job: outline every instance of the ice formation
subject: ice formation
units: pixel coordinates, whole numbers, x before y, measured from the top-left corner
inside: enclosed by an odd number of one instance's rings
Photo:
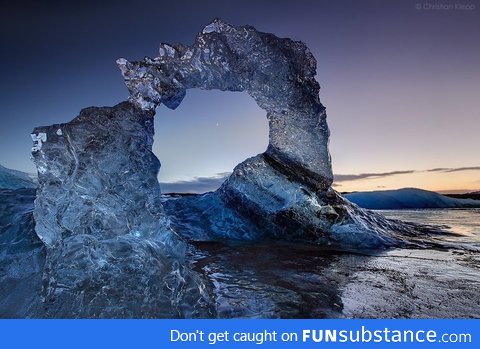
[[[185,243],[170,229],[160,201],[160,190],[157,178],[160,163],[151,150],[154,135],[153,112],[140,109],[127,101],[112,107],[93,107],[82,110],[79,116],[67,124],[38,127],[34,130],[35,139],[47,138],[41,148],[34,150],[32,154],[39,171],[39,184],[34,212],[36,232],[46,247],[47,252],[43,294],[47,317],[184,317],[207,316],[210,310],[205,284],[184,264]]]
[[[315,80],[316,61],[309,49],[301,42],[257,31],[251,26],[233,26],[217,19],[204,28],[192,46],[161,44],[158,57],[132,63],[122,58],[117,61],[130,93],[130,101],[142,109],[153,110],[162,103],[173,110],[180,104],[189,88],[216,89],[227,91],[246,91],[266,113],[269,124],[269,144],[266,152],[240,163],[219,190],[206,196],[181,199],[165,203],[180,234],[195,238],[194,230],[203,238],[211,233],[215,237],[243,239],[247,237],[272,236],[276,238],[309,240],[317,243],[340,248],[373,248],[401,243],[402,235],[412,230],[411,226],[385,220],[382,216],[366,212],[346,200],[331,188],[333,175],[328,147],[329,130],[326,119],[326,110],[319,100],[319,83]],[[207,228],[202,222],[205,216],[211,221]]]
[[[93,107],[85,109],[69,123],[36,128],[33,133],[34,147],[31,152],[37,167],[39,184],[34,213],[37,234],[46,247],[46,256],[42,295],[47,317],[214,317],[207,284],[185,263],[185,242],[178,234],[192,240],[232,239],[251,240],[265,237],[309,241],[323,246],[345,249],[375,248],[405,243],[404,236],[417,229],[411,225],[389,220],[353,205],[332,189],[332,172],[328,144],[329,133],[325,108],[319,101],[319,85],[315,79],[316,61],[304,43],[259,32],[249,26],[236,27],[216,19],[199,34],[193,46],[160,44],[160,57],[136,62],[121,59],[117,61],[130,93],[129,101],[110,107]],[[161,104],[173,109],[179,105],[189,88],[214,89],[229,91],[246,91],[266,112],[270,129],[268,150],[239,164],[220,189],[213,193],[165,202],[163,208],[157,176],[161,164],[152,152],[155,108]]]
[[[160,57],[137,62],[129,62],[123,58],[117,61],[131,95],[130,100],[141,108],[153,109],[161,103],[174,110],[180,104],[189,88],[216,89],[227,91],[246,91],[266,113],[269,123],[269,145],[265,155],[273,166],[277,165],[290,177],[303,183],[314,190],[322,191],[329,188],[333,179],[328,146],[329,131],[326,121],[326,112],[319,99],[319,85],[314,77],[316,73],[316,61],[309,49],[302,42],[278,38],[272,34],[262,33],[249,26],[235,27],[216,19],[199,34],[193,46],[160,44]]]

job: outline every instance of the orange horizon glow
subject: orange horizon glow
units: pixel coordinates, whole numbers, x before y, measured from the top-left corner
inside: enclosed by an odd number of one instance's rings
[[[336,190],[341,192],[364,191],[393,190],[409,187],[416,188],[443,193],[466,193],[480,190],[480,170],[464,170],[466,171],[448,172],[439,172],[417,171],[413,173],[392,175],[376,178],[370,178],[340,181],[336,181],[333,186]]]

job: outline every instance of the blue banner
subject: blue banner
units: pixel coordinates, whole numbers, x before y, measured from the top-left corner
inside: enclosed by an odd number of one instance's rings
[[[152,348],[176,348],[180,349],[199,348],[377,348],[463,348],[478,347],[479,320],[0,320],[1,348],[32,348],[67,349],[80,348],[85,349],[102,348],[129,349]]]

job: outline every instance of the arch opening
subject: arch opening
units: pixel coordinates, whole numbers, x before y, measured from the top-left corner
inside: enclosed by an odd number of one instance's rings
[[[247,93],[213,90],[190,89],[181,104],[174,110],[160,106],[155,117],[155,140],[153,146],[153,151],[160,160],[162,165],[160,170],[159,177],[162,193],[191,193],[198,194],[216,190],[232,171],[234,167],[248,158],[267,151],[269,126],[265,113]]]

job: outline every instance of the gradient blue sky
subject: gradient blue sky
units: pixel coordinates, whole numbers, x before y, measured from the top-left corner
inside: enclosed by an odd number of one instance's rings
[[[84,107],[116,104],[129,96],[114,61],[121,56],[131,60],[157,56],[158,42],[180,42],[191,44],[199,31],[216,16],[237,25],[250,24],[260,30],[303,41],[310,47],[318,62],[317,78],[322,87],[320,97],[327,109],[331,138],[330,146],[338,190],[345,191],[412,186],[435,190],[480,189],[480,136],[480,1],[474,1],[200,1],[180,1],[170,1],[34,2],[25,1],[3,5],[0,20],[2,50],[0,69],[0,165],[34,173],[34,167],[29,158],[31,143],[29,135],[34,126],[70,121]],[[199,184],[220,177],[242,160],[266,149],[268,128],[264,114],[246,94],[191,90],[180,107],[173,112],[162,106],[157,110],[155,152],[162,162],[161,181]],[[474,10],[435,10],[433,4],[473,4]]]

